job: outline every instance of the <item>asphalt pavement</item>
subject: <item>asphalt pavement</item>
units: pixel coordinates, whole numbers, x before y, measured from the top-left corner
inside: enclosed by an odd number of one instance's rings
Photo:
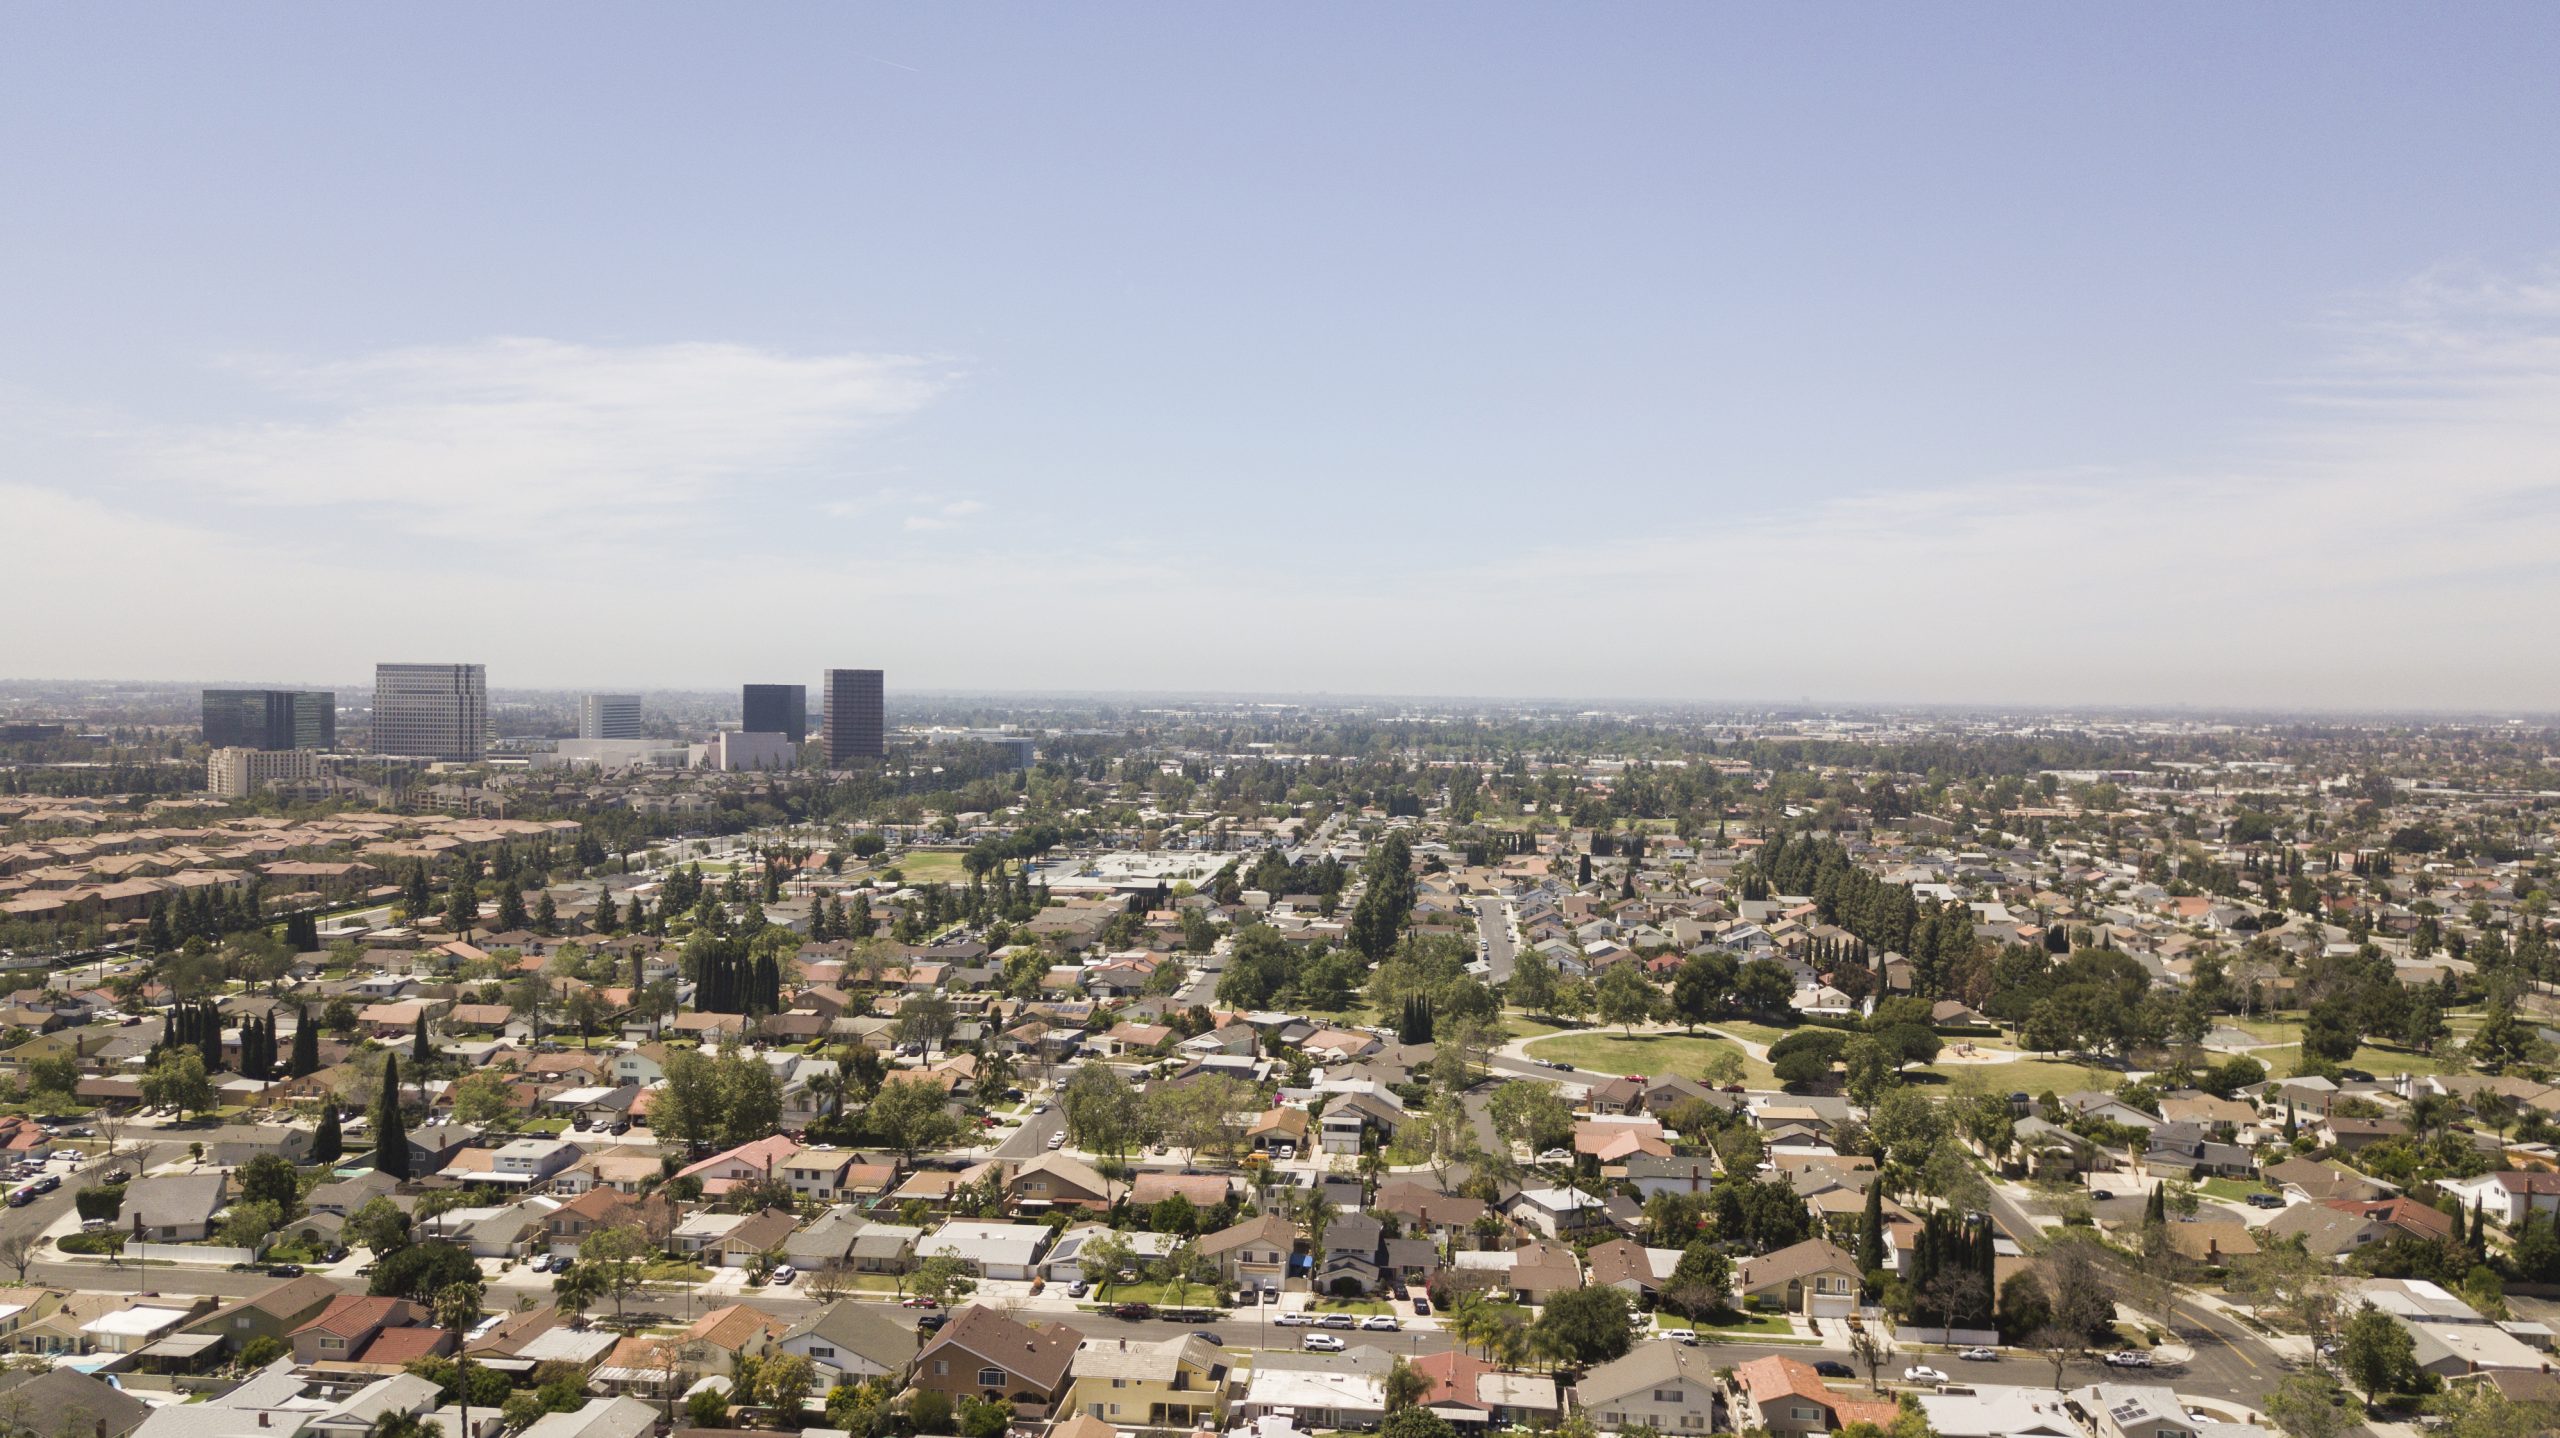
[[[1472,901],[1477,917],[1480,940],[1485,946],[1484,955],[1489,967],[1488,982],[1498,985],[1511,977],[1516,960],[1516,950],[1508,914],[1508,901],[1499,896],[1481,896]]]

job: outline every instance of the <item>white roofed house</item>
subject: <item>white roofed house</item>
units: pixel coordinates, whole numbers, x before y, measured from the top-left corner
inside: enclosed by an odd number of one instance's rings
[[[1000,1280],[1026,1280],[1035,1276],[1035,1268],[1048,1246],[1053,1232],[1047,1226],[954,1219],[921,1241],[915,1251],[919,1259],[947,1256],[960,1260],[981,1277]]]

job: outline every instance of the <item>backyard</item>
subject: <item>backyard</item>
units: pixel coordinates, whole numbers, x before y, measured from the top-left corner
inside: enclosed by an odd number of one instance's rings
[[[1694,1079],[1702,1078],[1707,1062],[1717,1054],[1730,1054],[1742,1061],[1745,1084],[1766,1089],[1774,1084],[1774,1075],[1766,1063],[1750,1058],[1737,1043],[1724,1039],[1673,1034],[1612,1034],[1593,1030],[1560,1035],[1531,1042],[1526,1051],[1534,1058],[1575,1065],[1576,1069],[1605,1074],[1673,1074]]]

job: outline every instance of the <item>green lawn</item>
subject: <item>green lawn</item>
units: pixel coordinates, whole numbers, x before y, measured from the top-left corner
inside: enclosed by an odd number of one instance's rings
[[[1766,1063],[1751,1059],[1737,1044],[1725,1039],[1667,1034],[1627,1035],[1590,1031],[1543,1039],[1529,1045],[1527,1051],[1532,1057],[1565,1063],[1600,1074],[1674,1074],[1694,1079],[1700,1078],[1710,1057],[1727,1052],[1743,1060],[1744,1083],[1765,1088],[1775,1084],[1774,1076]]]
[[[1395,1311],[1392,1305],[1382,1300],[1368,1299],[1319,1298],[1310,1305],[1313,1309],[1320,1312],[1335,1312],[1358,1315],[1381,1314],[1391,1314]]]
[[[1749,1315],[1734,1323],[1722,1325],[1704,1324],[1666,1314],[1657,1315],[1657,1326],[1666,1331],[1692,1330],[1702,1337],[1728,1337],[1737,1339],[1772,1335],[1782,1337],[1792,1336],[1793,1330],[1786,1316],[1771,1314]]]
[[[908,884],[942,883],[965,885],[968,877],[961,852],[951,852],[910,850],[891,858],[884,856],[879,869],[897,868]]]
[[[2197,1186],[2199,1192],[2218,1198],[2236,1202],[2245,1202],[2250,1195],[2270,1191],[2260,1184],[2247,1183],[2226,1177],[2214,1177],[2205,1180]]]
[[[1161,1307],[1194,1308],[1218,1306],[1218,1291],[1213,1287],[1201,1284],[1186,1284],[1177,1292],[1167,1284],[1149,1282],[1121,1284],[1116,1283],[1094,1290],[1092,1298],[1096,1304],[1142,1302]]]

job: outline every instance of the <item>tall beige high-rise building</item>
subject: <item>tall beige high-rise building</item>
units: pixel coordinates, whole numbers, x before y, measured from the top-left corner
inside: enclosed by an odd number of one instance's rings
[[[485,757],[488,719],[485,668],[479,664],[377,664],[370,748],[376,753],[459,762],[477,762]]]

